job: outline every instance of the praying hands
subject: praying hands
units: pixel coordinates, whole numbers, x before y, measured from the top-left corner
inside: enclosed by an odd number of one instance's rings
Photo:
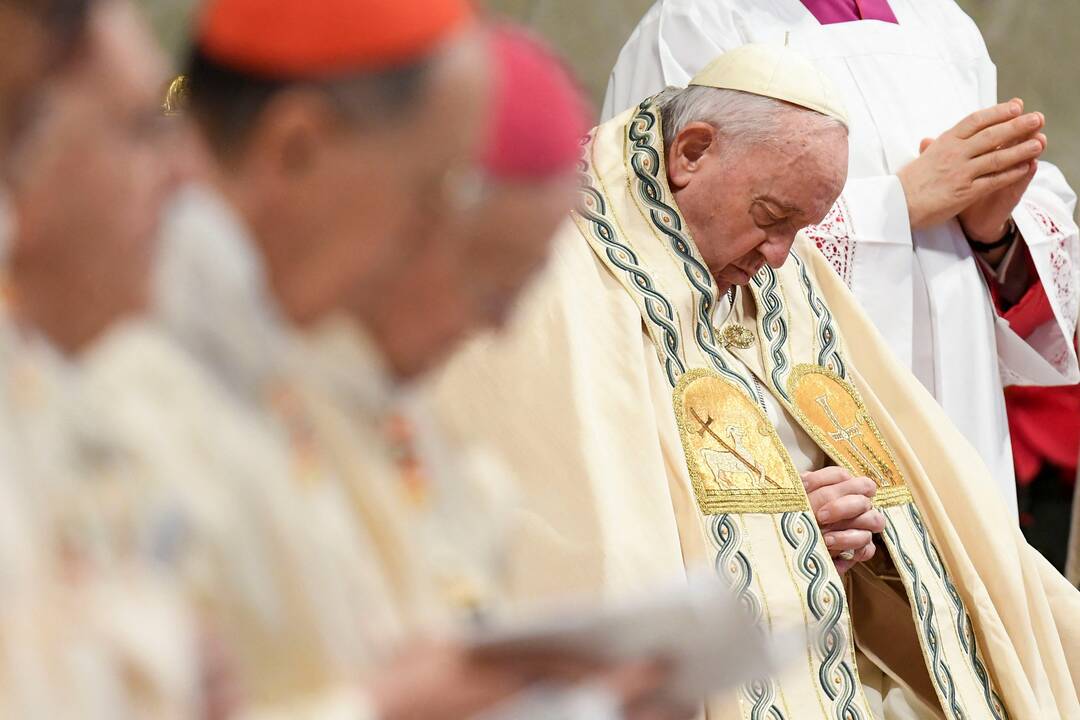
[[[925,229],[957,216],[969,240],[987,244],[994,243],[1005,234],[1010,216],[1035,174],[1038,159],[1046,149],[1047,138],[1041,131],[1046,125],[1042,113],[1024,113],[1023,100],[1016,99],[974,112],[936,139],[923,139],[919,157],[898,172],[907,199],[910,223],[913,229]]]
[[[869,561],[876,551],[872,535],[884,531],[885,519],[881,512],[873,508],[873,499],[877,491],[877,486],[870,478],[856,477],[844,468],[836,467],[827,467],[820,470],[803,474],[802,478],[811,506],[837,570],[842,574],[858,563]]]

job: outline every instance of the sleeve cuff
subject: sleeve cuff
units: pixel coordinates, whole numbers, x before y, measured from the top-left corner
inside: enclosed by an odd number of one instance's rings
[[[1007,281],[1011,270],[1018,254],[1022,256],[1024,254],[1018,252],[1018,248],[1023,244],[1022,238],[1018,237],[1012,244],[996,268],[992,267],[984,258],[980,253],[975,253],[976,260],[985,271],[988,276],[1000,285],[1004,285]]]
[[[999,312],[1021,302],[1040,281],[1039,276],[1024,238],[1022,234],[1017,237],[996,268],[992,267],[979,252],[972,253],[986,278],[994,285],[992,293]]]
[[[912,246],[912,236],[906,196],[902,184],[896,175],[869,177],[849,181],[842,196],[849,207],[858,209],[850,218],[851,231],[858,243],[885,243]]]

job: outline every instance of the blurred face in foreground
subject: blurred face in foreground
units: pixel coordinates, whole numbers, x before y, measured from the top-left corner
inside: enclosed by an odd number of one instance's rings
[[[10,259],[14,308],[18,318],[48,335],[59,347],[70,352],[80,349],[118,319],[142,312],[146,307],[154,243],[163,206],[178,182],[167,130],[160,108],[160,95],[165,77],[165,62],[127,0],[108,0],[97,5],[88,20],[85,59],[62,72],[44,92],[26,135],[12,161],[12,201],[19,224]]]
[[[261,246],[274,292],[287,315],[295,322],[306,326],[339,309],[358,287],[377,295],[383,282],[417,254],[417,239],[405,230],[414,223],[438,223],[454,203],[456,171],[472,158],[482,131],[488,88],[487,57],[478,31],[466,28],[434,55],[411,104],[377,119],[355,120],[331,104],[325,94],[304,87],[284,90],[269,102],[252,132],[246,150],[227,170],[227,192],[244,212]]]
[[[383,295],[381,312],[369,314],[364,323],[378,339],[388,362],[400,380],[412,379],[435,367],[474,331],[502,328],[528,282],[543,266],[549,254],[552,238],[572,207],[576,193],[576,177],[571,172],[540,180],[490,182],[477,206],[439,226],[416,230],[418,235],[428,235],[429,248],[397,278],[397,284]]]
[[[588,114],[575,82],[556,55],[528,32],[516,26],[495,24],[487,28],[487,43],[492,75],[492,90],[483,143],[471,171],[450,178],[453,202],[442,203],[452,212],[413,214],[407,236],[421,251],[399,267],[374,294],[357,287],[351,306],[353,317],[371,333],[400,381],[412,379],[441,363],[471,332],[500,328],[506,321],[517,297],[546,260],[554,234],[573,206],[577,185],[576,166]]]

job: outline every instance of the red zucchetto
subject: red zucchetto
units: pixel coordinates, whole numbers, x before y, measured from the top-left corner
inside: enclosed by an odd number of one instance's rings
[[[359,71],[376,71],[422,58],[474,14],[469,0],[208,0],[203,6],[195,38],[202,52],[215,61],[237,70],[278,78],[324,78]]]
[[[580,139],[589,128],[587,106],[577,85],[561,60],[545,44],[523,29],[505,23],[491,28],[491,48],[495,79],[491,129],[482,157],[482,165],[489,175],[499,180],[540,180],[572,170],[580,153]]]

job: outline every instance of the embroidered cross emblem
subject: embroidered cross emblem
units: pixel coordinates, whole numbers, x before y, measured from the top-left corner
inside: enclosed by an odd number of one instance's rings
[[[880,508],[895,507],[912,501],[902,469],[856,388],[833,370],[819,365],[801,364],[793,368],[787,382],[794,417],[833,461],[854,473],[871,479],[880,487],[873,503]]]
[[[880,486],[892,485],[891,481],[877,468],[877,464],[871,461],[863,450],[862,444],[855,441],[862,439],[862,431],[856,422],[846,428],[832,407],[826,394],[816,397],[817,403],[824,411],[834,430],[829,436],[833,440],[846,445],[858,458],[873,480]]]

